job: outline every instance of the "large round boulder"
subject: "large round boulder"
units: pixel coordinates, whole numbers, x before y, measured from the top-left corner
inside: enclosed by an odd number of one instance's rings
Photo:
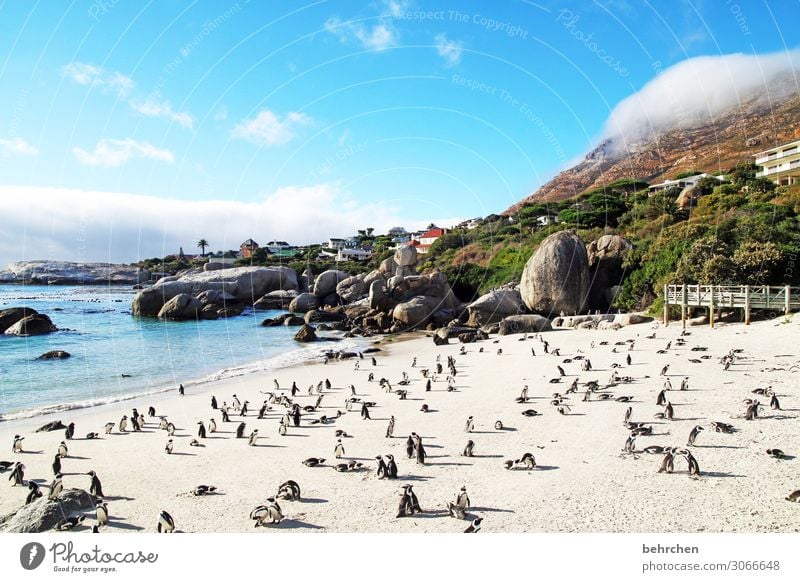
[[[327,270],[320,274],[316,279],[314,283],[314,294],[318,297],[323,298],[335,292],[338,284],[342,281],[349,278],[350,274],[337,270]]]
[[[315,328],[307,324],[304,324],[295,335],[294,339],[299,342],[312,342],[318,340],[315,332]]]
[[[508,335],[526,333],[537,333],[552,330],[551,322],[546,317],[536,314],[523,314],[521,315],[515,315],[507,317],[500,322],[499,331],[499,335]]]
[[[520,290],[523,301],[530,310],[546,314],[564,312],[570,314],[584,311],[589,285],[588,256],[583,242],[573,231],[561,231],[546,238],[527,262],[521,277]]]
[[[474,301],[467,306],[469,316],[468,325],[478,327],[491,324],[498,323],[506,317],[523,313],[526,309],[518,289],[507,287],[493,290]]]
[[[198,299],[191,295],[186,293],[182,293],[167,301],[158,313],[159,318],[175,320],[180,320],[197,319],[203,307]]]
[[[258,310],[282,310],[287,309],[293,299],[299,295],[296,291],[282,290],[276,290],[266,294],[254,303],[253,307]]]
[[[36,310],[26,307],[17,307],[0,310],[0,333],[2,333],[20,320],[30,315],[34,315],[38,313]]]
[[[57,327],[53,323],[47,315],[37,313],[24,317],[9,327],[3,333],[7,335],[24,336],[42,335],[51,333],[57,331]]]
[[[66,359],[71,357],[70,353],[63,350],[52,350],[54,351],[49,351],[41,355],[36,359],[40,360],[51,360]]]
[[[607,310],[611,306],[609,290],[620,283],[624,274],[623,263],[625,257],[633,248],[632,244],[622,236],[616,235],[604,235],[587,245],[587,251],[591,282],[589,294],[589,309]]]
[[[388,277],[394,276],[398,266],[393,257],[389,257],[380,262],[379,271],[384,274]]]
[[[393,259],[397,266],[404,267],[414,267],[417,263],[417,250],[415,246],[407,245],[400,245],[395,251]]]
[[[438,308],[441,306],[442,300],[439,298],[423,296],[416,296],[405,302],[398,304],[393,311],[393,319],[407,327],[415,327],[427,322]]]
[[[350,303],[362,298],[367,293],[367,288],[363,274],[358,276],[349,277],[339,282],[336,287],[336,293],[345,303]]]
[[[294,298],[289,304],[289,311],[297,313],[305,313],[309,311],[317,309],[320,305],[320,300],[315,294],[309,293],[301,293]]]

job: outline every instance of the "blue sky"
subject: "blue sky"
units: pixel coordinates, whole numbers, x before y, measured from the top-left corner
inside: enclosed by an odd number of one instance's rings
[[[350,233],[357,227],[415,226],[502,211],[587,152],[609,134],[608,119],[617,106],[687,59],[713,56],[711,70],[727,69],[731,54],[742,53],[760,66],[762,56],[771,55],[779,69],[795,70],[800,3],[791,0],[771,9],[769,3],[744,1],[604,2],[455,1],[179,2],[135,2],[127,0],[77,0],[71,3],[5,1],[0,6],[0,208],[19,219],[0,236],[0,262],[37,258],[128,260],[173,251],[176,244],[190,247],[198,236],[212,239],[212,249],[236,247],[244,234],[258,239],[283,238],[297,243]],[[638,112],[624,130],[634,131]]]

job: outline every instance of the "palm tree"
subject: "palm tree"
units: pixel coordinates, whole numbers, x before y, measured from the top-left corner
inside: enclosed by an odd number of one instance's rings
[[[207,240],[203,238],[198,241],[197,246],[197,247],[201,248],[201,256],[205,257],[205,248],[210,245],[209,244]]]

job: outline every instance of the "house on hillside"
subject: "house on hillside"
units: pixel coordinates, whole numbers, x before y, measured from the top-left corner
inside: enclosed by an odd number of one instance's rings
[[[431,246],[437,239],[446,234],[447,230],[434,226],[434,227],[424,232],[418,236],[412,238],[411,244],[417,248],[417,252],[421,254],[426,254],[429,250]]]
[[[248,259],[252,257],[253,253],[259,248],[259,244],[252,239],[248,239],[240,245],[240,250],[242,258]]]
[[[327,248],[333,250],[337,250],[342,249],[347,247],[347,239],[341,238],[330,238],[327,244]]]
[[[338,250],[335,260],[338,262],[351,260],[360,261],[369,260],[372,256],[372,251],[360,248],[343,248]]]
[[[715,176],[705,173],[694,175],[674,180],[667,180],[659,184],[649,186],[648,190],[651,195],[656,192],[664,191],[674,187],[680,188],[682,190],[689,187],[694,187],[702,179],[708,177],[716,179],[721,183],[725,181],[725,177],[721,175],[719,176]]]
[[[769,179],[779,185],[791,185],[800,183],[800,139],[768,150],[755,154],[755,163],[762,168],[756,173],[756,177],[763,177]]]

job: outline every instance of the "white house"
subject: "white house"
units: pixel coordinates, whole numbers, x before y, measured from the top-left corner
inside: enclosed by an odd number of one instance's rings
[[[337,250],[346,248],[347,244],[347,240],[342,238],[330,238],[327,245],[327,248]]]
[[[754,156],[756,165],[760,166],[761,170],[756,173],[756,177],[764,177],[770,179],[778,185],[792,185],[800,182],[800,139],[759,153]]]
[[[723,175],[715,176],[705,173],[695,175],[673,180],[667,180],[659,184],[651,185],[648,189],[651,194],[659,191],[663,191],[675,187],[682,189],[695,186],[702,178],[710,177],[715,179],[720,182],[724,182],[725,178]]]
[[[336,262],[351,260],[361,261],[370,259],[372,256],[372,252],[359,248],[343,248],[338,250],[336,258]]]

